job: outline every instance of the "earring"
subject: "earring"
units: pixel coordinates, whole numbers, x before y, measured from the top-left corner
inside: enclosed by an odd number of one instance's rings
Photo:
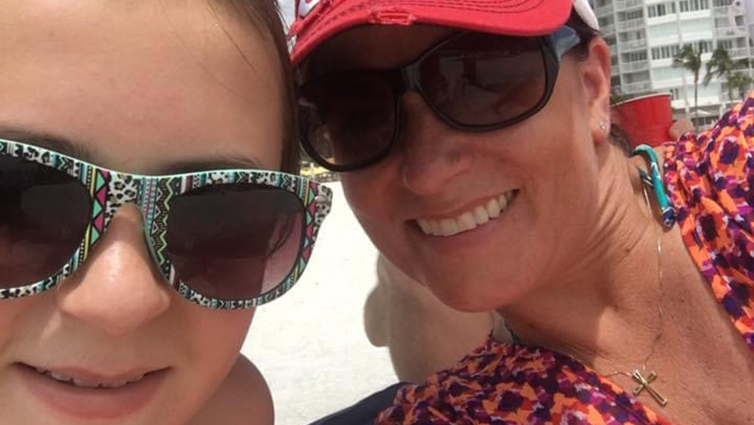
[[[599,124],[599,128],[603,133],[607,130],[607,126],[604,122],[600,122]]]

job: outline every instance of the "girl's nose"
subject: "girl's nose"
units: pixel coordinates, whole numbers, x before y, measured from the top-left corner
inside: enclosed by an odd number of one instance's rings
[[[173,290],[166,283],[152,261],[145,243],[141,213],[135,205],[126,205],[116,213],[98,244],[82,266],[58,288],[58,305],[66,313],[116,336],[129,333],[148,323],[167,310],[170,305]]]

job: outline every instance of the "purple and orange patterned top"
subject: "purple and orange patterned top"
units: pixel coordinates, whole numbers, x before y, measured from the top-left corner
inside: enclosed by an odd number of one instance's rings
[[[393,406],[382,412],[376,421],[378,425],[411,424],[417,425],[543,423],[584,424],[668,424],[660,416],[604,377],[570,357],[546,349],[498,342],[489,337],[486,343],[451,368],[432,375],[425,384],[405,386],[397,395]],[[665,143],[665,180],[686,247],[700,271],[707,279],[716,297],[730,316],[734,327],[741,333],[750,348],[754,351],[754,216],[754,95],[724,115],[712,129],[699,135],[686,135],[678,141]]]

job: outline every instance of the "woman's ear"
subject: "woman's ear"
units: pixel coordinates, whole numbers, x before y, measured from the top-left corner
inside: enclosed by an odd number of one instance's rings
[[[588,48],[588,55],[582,64],[582,73],[587,103],[591,131],[595,143],[601,143],[607,140],[610,132],[610,106],[611,84],[611,61],[609,48],[603,39],[597,37],[590,41]]]

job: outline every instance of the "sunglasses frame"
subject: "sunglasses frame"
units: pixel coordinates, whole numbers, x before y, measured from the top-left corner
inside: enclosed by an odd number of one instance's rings
[[[308,264],[321,225],[331,208],[333,191],[319,183],[299,176],[281,172],[262,170],[217,170],[179,174],[149,176],[119,172],[94,165],[54,151],[12,140],[0,139],[0,156],[12,157],[39,164],[64,172],[78,181],[87,189],[92,205],[91,215],[81,242],[68,261],[57,271],[43,280],[18,287],[0,289],[0,300],[18,298],[41,293],[56,286],[73,273],[83,264],[106,231],[110,222],[119,208],[131,202],[139,207],[143,217],[145,242],[155,265],[165,280],[182,296],[191,302],[208,308],[229,310],[255,307],[271,301],[281,296],[294,285]],[[165,238],[169,216],[169,203],[173,198],[199,188],[234,183],[246,183],[266,186],[287,191],[299,198],[302,206],[302,234],[297,256],[287,276],[273,288],[252,299],[229,300],[210,297],[201,294],[179,279],[167,255]]]
[[[500,129],[523,121],[539,112],[549,101],[552,95],[559,71],[560,61],[569,50],[581,43],[581,38],[575,30],[567,26],[563,26],[548,36],[537,37],[545,68],[545,89],[541,98],[532,108],[516,116],[501,122],[485,125],[470,125],[457,122],[442,111],[426,95],[419,76],[419,69],[423,61],[445,45],[466,35],[477,33],[467,32],[456,33],[432,46],[414,61],[403,67],[390,70],[351,70],[323,77],[329,79],[350,72],[366,72],[373,75],[378,75],[390,85],[394,99],[395,123],[392,136],[388,144],[373,158],[350,165],[340,165],[330,163],[318,153],[308,138],[309,111],[312,107],[299,103],[299,109],[302,146],[312,159],[325,168],[337,172],[354,171],[371,166],[382,160],[389,154],[399,137],[402,123],[401,98],[406,92],[413,91],[419,94],[440,120],[453,129],[466,132],[479,133]],[[317,82],[318,77],[301,85],[302,87]]]

